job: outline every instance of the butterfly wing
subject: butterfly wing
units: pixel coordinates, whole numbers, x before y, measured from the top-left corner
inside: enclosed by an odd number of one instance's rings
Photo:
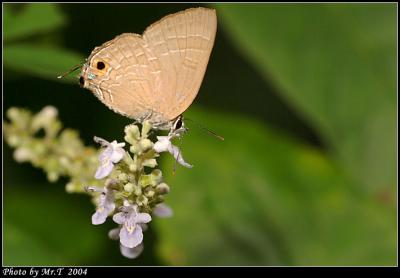
[[[131,118],[138,119],[143,118],[151,112],[154,107],[154,99],[160,98],[155,95],[160,92],[161,78],[161,66],[158,59],[149,48],[140,35],[132,33],[124,33],[99,47],[95,48],[88,60],[87,68],[84,74],[87,81],[85,87],[93,91],[98,98],[111,109],[118,113],[125,115]],[[104,64],[99,69],[98,64],[99,62]],[[96,77],[91,79],[91,75]]]
[[[143,39],[149,46],[154,54],[159,60],[162,74],[160,76],[161,80],[162,92],[159,98],[154,100],[154,108],[161,113],[169,120],[174,119],[185,111],[193,101],[198,92],[204,76],[215,38],[217,26],[216,12],[212,9],[202,8],[193,8],[167,16],[147,28],[143,35]]]
[[[83,71],[83,75],[86,81],[84,86],[92,91],[103,103],[116,112],[138,120],[146,117],[152,121],[163,124],[169,122],[179,116],[190,106],[197,94],[204,76],[215,38],[217,23],[215,10],[203,8],[190,9],[167,16],[148,27],[142,36],[132,33],[122,34],[98,47],[93,50]],[[104,64],[99,68],[99,62]]]

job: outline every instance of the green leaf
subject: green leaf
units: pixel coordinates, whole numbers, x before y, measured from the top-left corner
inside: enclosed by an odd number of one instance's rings
[[[17,226],[5,220],[4,223],[4,239],[5,261],[5,265],[41,265],[39,264],[56,265],[65,262],[63,256],[56,250],[52,250],[47,248],[43,248],[44,243],[40,240],[37,240],[34,235],[31,234],[26,231],[23,226]]]
[[[7,3],[4,7],[4,13],[5,15],[3,28],[3,37],[6,43],[11,40],[19,39],[43,33],[52,31],[62,26],[67,22],[65,17],[56,4],[47,3],[33,4],[28,4],[23,6],[21,11],[17,12],[11,10],[13,4]]]
[[[369,4],[365,5],[349,4],[278,4],[257,4],[253,5],[235,4],[216,4],[222,32],[228,32],[232,42],[254,65],[269,80],[274,80],[280,89],[282,95],[292,107],[303,113],[324,138],[333,155],[339,160],[348,173],[370,192],[394,192],[396,181],[396,105],[397,17],[396,4]]]
[[[81,55],[72,51],[57,48],[49,46],[45,46],[33,44],[13,44],[15,45],[10,45],[4,48],[4,66],[11,69],[36,76],[46,78],[54,81],[59,80],[71,83],[77,83],[76,74],[73,73],[61,79],[57,79],[57,77],[76,65],[84,61],[84,57]]]
[[[341,170],[324,154],[310,147],[296,143],[255,121],[241,116],[223,115],[191,108],[188,114],[190,118],[206,124],[210,128],[225,137],[225,141],[220,141],[197,129],[188,122],[190,132],[184,138],[181,148],[184,159],[195,166],[189,170],[178,165],[176,173],[172,175],[174,159],[168,154],[163,154],[165,182],[172,188],[165,201],[175,212],[171,219],[154,219],[159,236],[159,253],[168,263],[176,265],[396,265],[396,220],[395,201],[387,203],[377,197],[365,194],[349,181]]]
[[[45,187],[35,184],[31,184],[32,188],[11,186],[4,193],[4,264],[9,265],[79,265],[84,264],[100,253],[104,252],[104,239],[108,240],[105,235],[92,225],[90,219],[92,213],[89,199],[85,210],[82,210],[82,202],[76,202],[77,195],[69,195],[60,186],[58,192],[51,188],[55,185],[49,184]]]

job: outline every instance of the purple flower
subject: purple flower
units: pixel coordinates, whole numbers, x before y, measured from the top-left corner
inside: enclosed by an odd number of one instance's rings
[[[172,209],[170,207],[163,203],[161,203],[156,205],[153,211],[154,215],[159,216],[157,217],[165,218],[172,217],[173,213]]]
[[[144,247],[142,242],[141,244],[140,244],[133,248],[129,248],[120,244],[120,251],[122,255],[130,259],[133,259],[137,257],[142,253]],[[114,240],[118,240],[119,239],[119,235],[121,228],[116,228],[109,231],[109,237]],[[140,226],[145,225],[147,224],[143,224]]]
[[[183,166],[188,168],[192,168],[194,166],[185,162],[178,147],[174,146],[171,142],[172,137],[174,136],[157,136],[158,141],[154,144],[154,150],[158,153],[159,153],[167,151],[172,154],[176,161]]]
[[[129,202],[125,200],[124,205],[121,209],[122,211],[118,213],[114,214],[113,218],[114,222],[123,225],[119,233],[120,243],[124,246],[129,248],[133,248],[139,245],[143,240],[143,235],[142,228],[140,224],[147,223],[151,221],[151,216],[147,213],[142,213],[138,212],[138,206],[129,204]]]
[[[115,140],[110,143],[103,139],[98,137],[94,137],[94,141],[101,144],[104,147],[106,147],[105,150],[100,153],[99,157],[100,165],[95,174],[95,179],[102,179],[110,174],[113,168],[115,163],[117,163],[124,157],[125,151],[123,148],[125,145],[125,143],[119,143]]]
[[[121,243],[120,248],[121,254],[126,257],[130,259],[134,259],[139,256],[142,252],[144,248],[143,243],[140,244],[133,248],[130,248],[123,246]]]
[[[98,205],[96,211],[92,216],[92,224],[95,225],[103,224],[105,221],[107,217],[115,208],[114,198],[114,194],[112,190],[105,187],[100,196]],[[93,191],[99,191],[99,189],[92,187],[91,187],[87,189]]]

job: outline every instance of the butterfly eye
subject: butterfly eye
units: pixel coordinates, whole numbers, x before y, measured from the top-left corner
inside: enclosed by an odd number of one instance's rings
[[[96,68],[99,70],[101,70],[105,68],[105,66],[104,62],[99,61],[98,63],[97,61]]]
[[[182,123],[183,124],[181,119],[178,119],[176,122],[175,126],[175,130],[177,130],[181,128],[182,127]]]
[[[79,79],[79,83],[82,88],[84,85],[84,79],[82,75]]]

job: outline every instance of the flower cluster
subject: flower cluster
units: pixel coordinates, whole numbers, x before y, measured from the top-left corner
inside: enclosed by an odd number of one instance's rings
[[[125,256],[131,258],[137,257],[143,249],[143,231],[147,229],[147,223],[152,220],[151,214],[161,217],[168,217],[172,215],[172,210],[163,203],[165,194],[169,193],[169,186],[163,182],[161,170],[155,169],[157,165],[156,159],[163,150],[155,146],[162,144],[167,145],[166,150],[173,149],[177,155],[180,150],[170,142],[170,140],[158,137],[158,141],[154,144],[148,137],[152,125],[148,122],[144,122],[140,133],[138,125],[130,125],[125,128],[125,142],[119,143],[115,140],[110,142],[98,137],[93,139],[104,148],[99,155],[99,165],[94,177],[99,180],[104,180],[104,188],[89,186],[86,191],[93,193],[96,198],[97,208],[92,217],[92,223],[96,225],[104,223],[107,217],[112,215],[112,220],[120,226],[110,231],[109,236],[113,239],[119,239],[121,252]],[[178,162],[185,166],[189,165],[179,157]],[[125,151],[126,142],[130,145],[129,151]]]
[[[86,147],[79,138],[77,132],[69,129],[61,130],[62,124],[57,118],[57,111],[54,107],[48,106],[34,116],[28,110],[17,108],[10,108],[7,113],[10,123],[4,123],[5,138],[9,145],[15,148],[14,155],[15,159],[20,162],[30,162],[36,167],[44,169],[50,181],[56,181],[61,175],[71,178],[66,187],[68,192],[85,192],[91,195],[97,207],[91,219],[94,225],[103,224],[109,216],[119,226],[109,232],[109,238],[119,240],[121,253],[127,258],[135,258],[143,251],[143,233],[147,228],[147,224],[152,220],[152,216],[165,217],[172,217],[172,210],[164,202],[164,195],[170,191],[169,187],[163,180],[161,169],[157,169],[159,153],[167,151],[173,155],[177,162],[186,167],[193,167],[184,161],[179,148],[173,145],[171,139],[181,136],[171,131],[168,136],[157,136],[158,141],[154,143],[148,138],[153,125],[148,122],[143,122],[141,132],[138,126],[134,124],[125,127],[124,143],[119,143],[115,140],[110,142],[98,137],[94,137],[94,141],[102,146],[100,151],[90,147]],[[44,130],[44,136],[38,135],[39,130]],[[128,146],[128,152],[123,148]]]
[[[97,186],[102,184],[94,178],[92,173],[96,170],[97,164],[98,150],[92,147],[85,146],[76,130],[66,128],[62,130],[62,125],[57,116],[58,112],[56,108],[52,106],[45,106],[38,114],[33,114],[27,109],[13,107],[7,110],[6,114],[10,122],[3,122],[4,137],[6,141],[11,147],[16,148],[13,154],[15,160],[19,162],[30,162],[33,166],[44,170],[50,182],[56,182],[61,176],[69,178],[66,187],[67,192],[84,192],[84,185],[90,183]]]

